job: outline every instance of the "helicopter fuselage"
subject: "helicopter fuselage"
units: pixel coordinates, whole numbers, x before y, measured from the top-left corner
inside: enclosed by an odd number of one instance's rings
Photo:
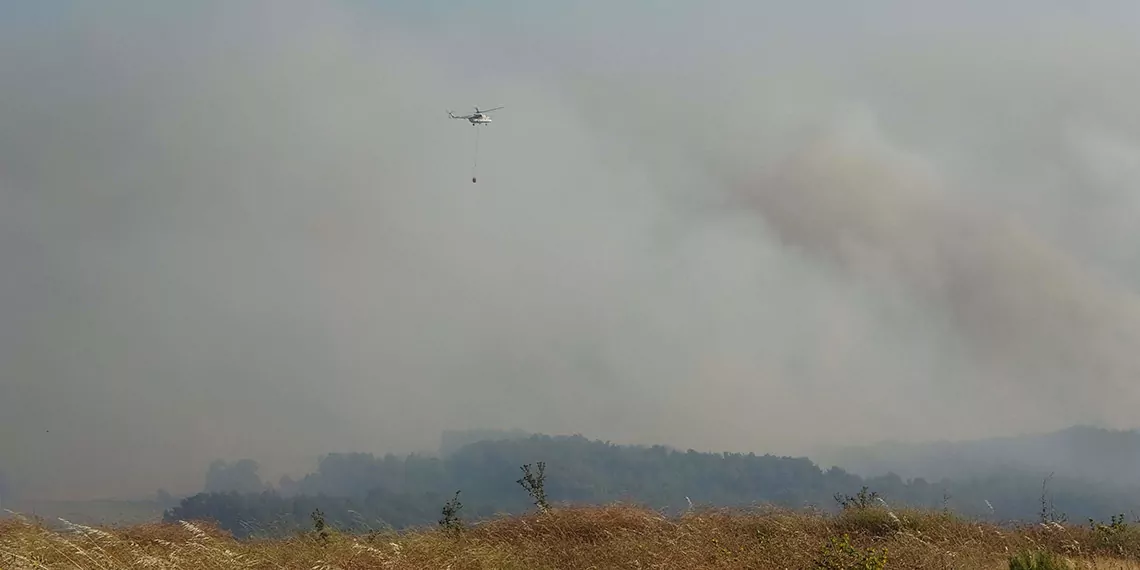
[[[473,125],[478,124],[484,124],[491,123],[492,119],[488,116],[484,114],[477,114],[472,116],[468,119]]]

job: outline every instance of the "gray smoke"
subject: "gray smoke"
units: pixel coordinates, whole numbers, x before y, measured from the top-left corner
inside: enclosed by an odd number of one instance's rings
[[[442,429],[511,428],[696,448],[796,452],[820,443],[992,435],[1085,423],[1127,424],[1138,317],[1140,137],[1134,3],[1076,16],[1063,3],[958,3],[932,11],[897,2],[864,2],[859,9],[724,2],[699,7],[576,3],[574,9],[515,3],[373,5],[274,1],[183,6],[69,2],[0,5],[0,465],[29,497],[82,497],[200,490],[210,461],[254,458],[267,479],[311,469],[317,454],[335,451],[405,452],[435,448]],[[478,184],[471,184],[475,130],[443,113],[505,104],[479,141]]]
[[[1067,423],[1093,422],[1121,428],[1134,426],[1131,409],[1137,398],[1137,359],[1132,349],[1140,340],[1140,299],[1130,290],[1097,274],[1078,259],[1055,246],[1017,218],[979,209],[976,202],[958,200],[926,163],[891,146],[868,121],[854,121],[806,145],[774,169],[736,186],[746,204],[757,209],[787,245],[838,265],[855,278],[887,289],[899,284],[901,294],[914,296],[931,311],[929,327],[945,330],[959,340],[977,370],[951,381],[971,398],[982,423],[1013,429],[1051,429]]]

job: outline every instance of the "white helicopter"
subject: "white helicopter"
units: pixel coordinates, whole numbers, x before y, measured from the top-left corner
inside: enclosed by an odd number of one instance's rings
[[[452,119],[463,119],[467,120],[474,126],[481,124],[488,124],[493,122],[488,113],[504,108],[502,106],[484,110],[480,110],[476,105],[474,114],[463,116],[455,116],[449,109],[448,114]]]

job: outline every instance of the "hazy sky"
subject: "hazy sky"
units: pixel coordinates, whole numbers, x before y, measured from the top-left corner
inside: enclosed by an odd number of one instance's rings
[[[31,495],[83,497],[197,490],[211,459],[255,457],[269,476],[306,471],[320,452],[433,450],[441,429],[499,427],[716,450],[799,453],[814,444],[995,435],[1060,428],[1077,422],[1131,428],[1140,396],[1140,106],[1140,5],[1134,2],[904,2],[321,2],[266,0],[249,2],[0,2],[0,463]],[[480,134],[477,185],[470,182],[476,130],[444,113],[506,105]]]

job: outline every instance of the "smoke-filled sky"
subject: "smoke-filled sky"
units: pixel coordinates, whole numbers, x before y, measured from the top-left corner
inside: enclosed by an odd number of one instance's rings
[[[307,471],[320,452],[433,450],[442,429],[509,428],[713,450],[799,453],[815,445],[896,439],[963,438],[1047,430],[1078,423],[1133,428],[1140,395],[1140,141],[1140,5],[1132,1],[872,2],[313,2],[268,0],[249,2],[0,2],[0,465],[32,496],[74,498],[197,490],[210,459],[255,457],[268,477]],[[477,184],[471,184],[476,130],[446,113],[505,105],[479,134]]]

